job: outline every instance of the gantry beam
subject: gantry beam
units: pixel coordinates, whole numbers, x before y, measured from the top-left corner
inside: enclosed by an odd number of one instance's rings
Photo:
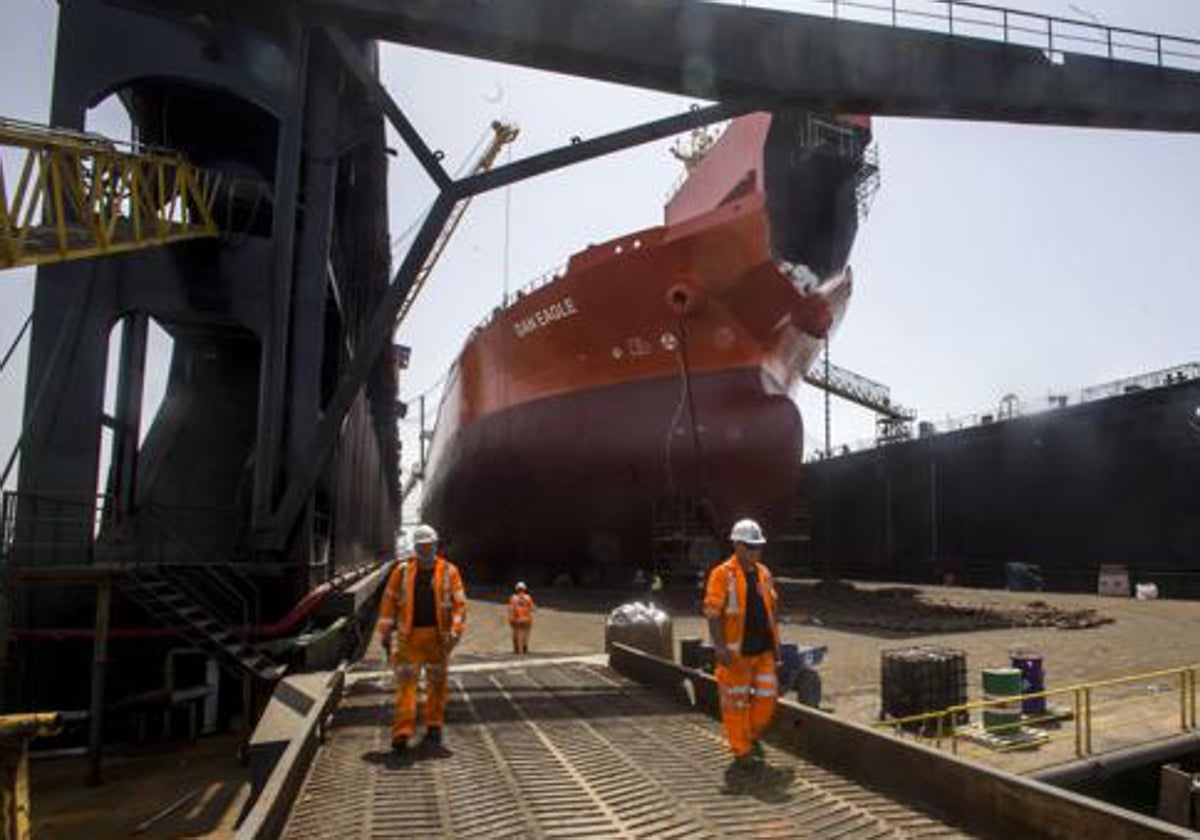
[[[876,7],[880,24],[690,0],[377,0],[308,0],[308,6],[357,34],[408,45],[712,100],[754,99],[795,104],[833,112],[1171,131],[1200,130],[1200,42],[1010,11],[971,3],[945,3],[944,17],[920,16],[924,31],[903,27],[918,22],[889,0],[864,0],[858,7]]]
[[[830,364],[824,365],[817,363],[804,377],[804,382],[854,404],[872,411],[883,417],[900,421],[911,421],[915,416],[911,410],[892,402],[889,387],[852,371]]]

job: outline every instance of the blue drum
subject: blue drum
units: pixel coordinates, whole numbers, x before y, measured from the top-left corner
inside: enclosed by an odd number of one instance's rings
[[[1010,653],[1011,667],[1020,671],[1022,678],[1022,694],[1036,693],[1045,691],[1045,679],[1042,654],[1037,652],[1025,650],[1015,650]],[[1046,711],[1046,697],[1022,700],[1022,713],[1026,715],[1044,715]]]

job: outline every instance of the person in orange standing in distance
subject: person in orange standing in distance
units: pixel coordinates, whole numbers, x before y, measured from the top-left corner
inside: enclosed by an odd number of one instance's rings
[[[509,603],[509,622],[512,628],[513,650],[514,654],[527,654],[535,606],[533,599],[528,593],[526,585],[522,582],[518,582]]]
[[[734,758],[733,768],[738,771],[751,771],[764,754],[759,742],[772,717],[777,692],[776,663],[779,646],[777,619],[778,598],[770,572],[761,560],[765,539],[761,528],[754,520],[744,519],[734,525],[730,534],[735,552],[729,559],[713,568],[708,578],[703,607],[714,647],[722,720]]]
[[[396,696],[391,734],[393,752],[404,755],[416,728],[417,686],[421,668],[425,669],[427,693],[424,715],[425,731],[424,742],[435,746],[442,745],[444,714],[447,696],[448,660],[464,631],[466,604],[465,592],[458,569],[437,551],[438,534],[430,525],[419,525],[414,530],[414,554],[398,564],[389,577],[381,605],[377,632],[396,673]]]

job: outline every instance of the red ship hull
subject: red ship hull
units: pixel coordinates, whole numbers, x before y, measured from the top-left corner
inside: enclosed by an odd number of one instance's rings
[[[780,229],[779,218],[804,212],[782,187],[772,194],[770,177],[786,181],[798,167],[770,160],[767,151],[791,142],[767,114],[736,121],[693,171],[667,209],[667,223],[575,254],[563,274],[511,302],[469,337],[447,382],[431,449],[421,513],[445,535],[457,560],[480,577],[539,579],[565,572],[585,582],[625,580],[631,569],[651,566],[654,511],[677,499],[700,503],[715,532],[744,515],[762,520],[770,535],[786,528],[797,491],[803,441],[801,417],[791,397],[849,299],[850,275],[843,261],[825,259],[829,243],[801,254],[807,263],[827,263],[819,275],[779,247],[794,231]],[[819,158],[802,169],[807,185],[830,169]],[[842,209],[845,196],[826,187],[835,208]]]

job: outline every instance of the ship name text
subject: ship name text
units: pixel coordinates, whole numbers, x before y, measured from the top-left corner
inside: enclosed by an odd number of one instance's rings
[[[514,322],[513,327],[517,338],[523,338],[537,330],[553,323],[576,315],[578,311],[571,297],[567,296],[558,301]]]

